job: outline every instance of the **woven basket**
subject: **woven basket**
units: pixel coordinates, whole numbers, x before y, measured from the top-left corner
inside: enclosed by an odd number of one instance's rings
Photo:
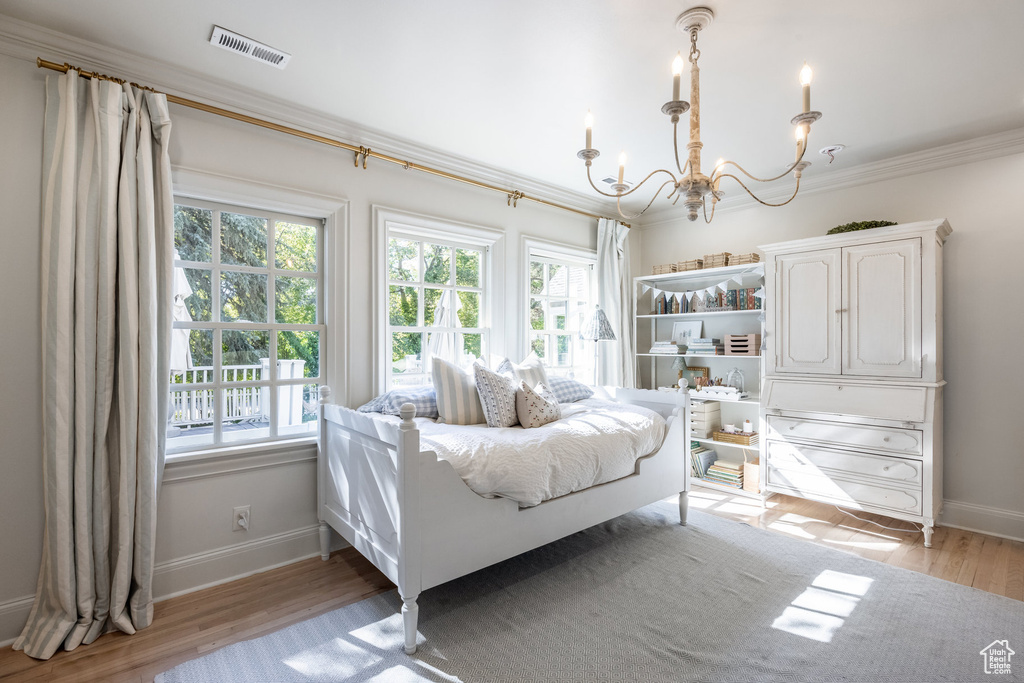
[[[736,433],[732,433],[721,431],[715,431],[712,438],[716,441],[741,445],[754,445],[759,443],[759,435],[755,432],[751,434]]]

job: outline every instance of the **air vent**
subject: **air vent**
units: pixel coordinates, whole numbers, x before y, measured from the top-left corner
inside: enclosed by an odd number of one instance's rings
[[[236,33],[224,29],[215,25],[210,40],[211,44],[226,50],[243,55],[269,65],[284,69],[292,55]]]

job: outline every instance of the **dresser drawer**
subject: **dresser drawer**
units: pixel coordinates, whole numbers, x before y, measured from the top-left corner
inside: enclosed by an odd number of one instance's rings
[[[879,483],[921,488],[923,463],[916,460],[827,449],[802,444],[769,440],[767,448],[767,461],[770,468],[783,472],[828,477],[833,475],[849,479],[862,479],[875,480]]]
[[[863,448],[902,455],[919,456],[923,455],[923,434],[922,430],[893,428],[804,419],[781,416],[767,416],[768,438],[786,441],[793,440],[856,448]]]
[[[923,387],[854,384],[840,382],[808,382],[792,380],[767,380],[763,405],[768,409],[839,414],[899,421],[922,422],[926,419],[928,390]]]
[[[846,507],[883,512],[887,511],[918,515],[922,514],[922,493],[918,490],[901,489],[850,481],[842,479],[778,470],[769,465],[767,490]]]

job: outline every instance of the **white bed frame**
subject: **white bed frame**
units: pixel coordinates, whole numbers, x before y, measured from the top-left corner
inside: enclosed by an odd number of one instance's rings
[[[397,444],[382,428],[382,424],[366,415],[335,404],[322,403],[318,460],[318,502],[322,559],[328,559],[332,527],[397,585],[403,603],[404,647],[409,655],[417,651],[417,599],[420,592],[535,548],[656,501],[678,494],[680,523],[686,525],[689,489],[689,399],[688,394],[618,389],[614,395],[617,401],[649,407],[669,419],[666,437],[659,451],[638,459],[634,474],[522,509],[510,498],[483,498],[470,489],[447,461],[439,460],[433,451],[420,451],[412,404],[403,405]]]

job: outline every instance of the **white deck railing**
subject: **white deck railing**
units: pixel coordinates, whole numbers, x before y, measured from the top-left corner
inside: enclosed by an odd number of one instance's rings
[[[215,389],[206,387],[193,387],[212,383],[215,379],[213,366],[202,366],[173,373],[170,396],[171,409],[170,426],[186,427],[213,423],[214,417]],[[270,388],[265,386],[245,386],[224,389],[223,421],[269,422],[270,404]],[[290,385],[278,387],[278,409],[280,425],[300,424],[302,419],[302,385]],[[260,365],[236,365],[222,366],[223,383],[258,382],[267,378],[269,371],[269,361],[265,358]],[[305,361],[301,360],[279,360],[278,365],[278,379],[302,378]]]

